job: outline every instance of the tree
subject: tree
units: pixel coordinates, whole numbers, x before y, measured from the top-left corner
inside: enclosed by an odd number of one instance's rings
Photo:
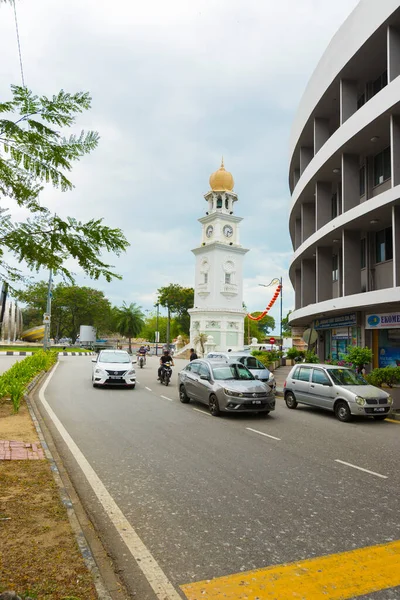
[[[194,342],[195,346],[200,345],[202,355],[204,356],[205,353],[205,349],[204,345],[207,341],[208,337],[207,334],[199,332],[196,336],[195,335]]]
[[[118,311],[116,327],[119,333],[123,336],[129,338],[129,352],[133,351],[131,342],[132,337],[137,337],[143,329],[144,323],[144,315],[140,307],[133,303],[127,305],[124,301],[122,307]]]
[[[22,272],[10,264],[5,257],[5,251],[9,252],[20,262],[24,262],[32,272],[45,267],[73,282],[73,275],[66,260],[73,258],[87,275],[95,279],[104,276],[107,281],[119,276],[112,271],[113,267],[102,259],[102,251],[108,251],[120,255],[129,245],[121,230],[107,227],[101,219],[92,219],[85,223],[72,217],[60,218],[38,200],[44,183],[49,183],[63,191],[71,190],[74,186],[65,174],[72,169],[72,163],[96,148],[99,140],[99,133],[92,131],[73,134],[67,138],[62,135],[59,128],[70,129],[75,122],[76,115],[90,109],[91,99],[87,92],[71,94],[63,90],[51,97],[34,95],[27,87],[11,85],[11,100],[0,103],[0,111],[5,117],[0,119],[0,196],[9,197],[28,212],[28,218],[21,222],[15,222],[8,210],[0,209],[0,278],[7,282],[16,282],[24,280]]]
[[[292,328],[289,323],[290,314],[293,312],[290,310],[289,310],[285,318],[282,319],[282,326],[283,336],[286,337],[291,337],[292,329]]]
[[[99,335],[112,330],[112,314],[110,302],[101,291],[92,288],[67,285],[59,282],[52,291],[52,314],[50,336],[57,339],[61,337],[70,337],[74,342],[79,332],[81,325],[91,325],[95,327]],[[28,307],[23,311],[24,329],[41,324],[43,320],[43,314],[46,309],[47,289],[48,283],[42,281],[31,285],[17,294],[18,300],[24,302]]]
[[[158,289],[158,301],[161,306],[167,307],[170,313],[176,315],[176,322],[181,333],[188,334],[190,329],[190,316],[187,309],[194,307],[194,288],[185,288],[177,284],[171,284],[169,285]]]
[[[139,335],[150,342],[155,342],[155,333],[157,329],[157,315],[151,314],[145,321],[142,329]],[[158,330],[160,333],[160,341],[162,342],[166,340],[167,328],[167,317],[159,315],[158,320]]]

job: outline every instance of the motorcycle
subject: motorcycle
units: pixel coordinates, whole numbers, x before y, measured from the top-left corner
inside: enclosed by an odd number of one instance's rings
[[[161,371],[160,380],[161,384],[168,386],[172,375],[172,372],[171,363],[164,363],[164,364]]]
[[[143,355],[139,355],[138,358],[138,360],[140,368],[144,368],[143,367],[146,363],[146,357]]]

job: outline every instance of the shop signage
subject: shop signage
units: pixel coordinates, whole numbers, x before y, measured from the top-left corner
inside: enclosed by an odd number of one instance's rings
[[[365,329],[393,329],[400,328],[400,312],[394,312],[392,313],[387,313],[366,315],[366,320]]]
[[[349,333],[349,328],[345,327],[347,328],[344,328],[332,329],[332,339],[336,340],[343,339],[351,339],[352,335],[352,332]]]
[[[329,318],[320,319],[316,319],[314,323],[314,329],[318,330],[325,329],[334,329],[342,327],[351,327],[357,325],[357,317],[356,313],[350,313],[352,314],[340,315]]]

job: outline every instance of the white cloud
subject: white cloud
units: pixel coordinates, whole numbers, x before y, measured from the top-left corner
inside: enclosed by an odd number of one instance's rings
[[[193,285],[195,262],[190,250],[200,242],[200,226],[197,221],[207,208],[202,194],[207,191],[209,174],[218,167],[223,153],[227,168],[233,171],[239,196],[236,212],[244,218],[241,228],[242,243],[251,249],[245,260],[245,299],[251,310],[261,310],[267,291],[257,284],[281,275],[284,279],[284,312],[294,304],[287,270],[292,251],[287,224],[289,193],[287,183],[288,139],[292,120],[307,80],[335,31],[354,7],[358,0],[337,0],[333,4],[318,0],[265,0],[169,0],[150,0],[141,3],[116,0],[111,5],[93,0],[37,0],[33,3],[21,0],[17,6],[26,82],[35,92],[49,94],[60,89],[89,90],[93,97],[93,110],[79,118],[78,127],[98,129],[102,138],[98,149],[75,166],[71,176],[76,188],[70,194],[47,188],[42,199],[61,215],[71,214],[80,219],[104,217],[109,225],[123,229],[132,245],[124,256],[110,260],[124,277],[122,282],[90,284],[102,288],[112,302],[136,301],[151,309],[157,288],[171,282]],[[8,58],[0,64],[0,95],[6,98],[9,84],[20,80],[12,8],[1,4],[0,36]],[[88,286],[89,279],[79,279]]]

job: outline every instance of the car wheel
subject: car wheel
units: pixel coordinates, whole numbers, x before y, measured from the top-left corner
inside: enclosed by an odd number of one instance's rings
[[[288,392],[285,396],[285,400],[286,404],[289,409],[296,409],[298,405],[298,404],[293,393],[292,392]]]
[[[179,394],[179,398],[181,403],[188,403],[190,402],[190,398],[187,396],[186,391],[183,385],[180,386]]]
[[[270,410],[265,410],[267,411],[263,411],[257,414],[260,414],[258,415],[268,416],[270,414]]]
[[[372,417],[377,421],[382,421],[386,419],[387,417],[387,415],[379,415]]]
[[[216,417],[220,415],[220,410],[218,400],[216,396],[212,395],[209,400],[209,408],[211,415]]]
[[[96,388],[97,386],[97,384],[93,382],[92,384],[93,388]]]
[[[342,422],[347,422],[351,421],[352,417],[348,404],[344,401],[339,401],[335,406],[335,416]]]
[[[137,384],[133,384],[129,386],[131,390],[132,389],[135,389],[135,385]]]

